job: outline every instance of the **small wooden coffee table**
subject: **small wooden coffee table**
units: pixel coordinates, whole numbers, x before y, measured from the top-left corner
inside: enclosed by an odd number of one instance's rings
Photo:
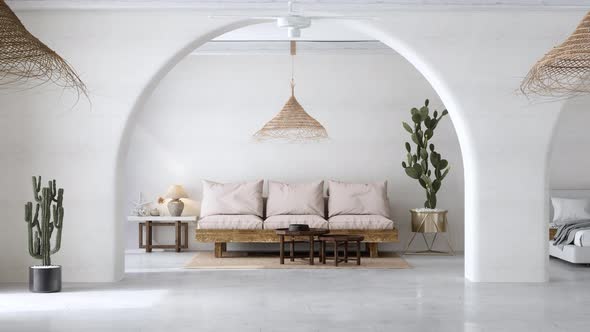
[[[306,231],[291,231],[287,228],[279,228],[281,229],[276,229],[276,233],[279,237],[280,243],[280,264],[284,264],[285,253],[284,252],[285,236],[291,237],[290,242],[290,261],[294,261],[295,257],[294,252],[295,242],[309,242],[309,265],[314,265],[314,244],[316,236],[323,235],[329,233],[329,229],[317,228],[311,228]],[[299,240],[303,238],[306,240]],[[297,241],[296,238],[300,238]]]
[[[333,258],[335,266],[338,266],[339,262],[344,262],[346,263],[350,260],[356,261],[357,266],[361,264],[360,243],[364,240],[364,236],[360,235],[348,235],[342,234],[334,235],[329,234],[325,235],[319,236],[321,247],[320,261],[326,264],[327,257],[326,256],[326,243],[332,243],[334,248],[334,256]],[[356,258],[351,258],[348,256],[349,242],[355,242],[356,246]],[[343,258],[339,258],[339,249],[342,245],[344,248],[344,254]]]

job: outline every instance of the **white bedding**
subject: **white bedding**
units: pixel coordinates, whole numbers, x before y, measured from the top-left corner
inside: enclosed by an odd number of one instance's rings
[[[579,264],[590,264],[590,247],[581,247],[573,245],[564,245],[563,250],[553,245],[552,241],[549,241],[549,255],[572,263]]]
[[[587,230],[580,230],[575,233],[574,243],[572,243],[576,246],[583,247],[590,247],[590,230],[586,229]]]

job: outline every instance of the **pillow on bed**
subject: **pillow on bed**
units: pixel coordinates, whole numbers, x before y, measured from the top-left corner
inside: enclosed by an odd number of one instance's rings
[[[560,198],[556,197],[552,197],[551,199],[554,211],[553,219],[553,223],[559,225],[572,222],[586,220],[590,220],[590,200],[588,199]]]
[[[254,215],[262,217],[263,213],[263,202],[262,193],[263,181],[244,182],[236,183],[219,183],[203,180],[202,185],[203,189],[200,218],[213,215]]]

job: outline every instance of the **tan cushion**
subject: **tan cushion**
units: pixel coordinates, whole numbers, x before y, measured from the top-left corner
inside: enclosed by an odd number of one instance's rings
[[[267,218],[264,222],[264,229],[268,229],[287,228],[291,224],[306,224],[313,228],[328,228],[328,222],[323,218],[319,216],[315,215],[275,215]]]
[[[329,218],[328,223],[329,229],[334,230],[339,229],[358,230],[390,230],[394,229],[394,222],[391,220],[380,215],[340,215]]]
[[[380,215],[389,218],[390,214],[389,203],[387,196],[387,182],[372,183],[364,184],[348,183],[333,181],[329,181],[328,213],[330,217],[338,215]]]
[[[310,183],[292,184],[284,183],[273,181],[269,181],[268,188],[268,192],[266,216],[283,215],[293,214],[294,215],[315,215],[324,216],[325,211],[323,194],[324,182],[322,181]]]
[[[197,225],[197,229],[239,229],[243,230],[254,229],[263,229],[263,221],[260,217],[253,215],[211,215],[198,220]]]
[[[203,191],[200,216],[204,217],[212,215],[252,215],[263,216],[263,203],[262,194],[263,182],[262,180],[250,182],[232,183],[223,184],[204,180],[202,181]]]

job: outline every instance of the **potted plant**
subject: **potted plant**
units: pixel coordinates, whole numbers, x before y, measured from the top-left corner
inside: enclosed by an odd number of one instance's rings
[[[29,289],[33,292],[59,292],[61,289],[61,266],[51,264],[51,255],[56,253],[60,250],[64,210],[62,205],[63,201],[63,189],[57,189],[55,180],[49,181],[47,187],[41,188],[41,175],[37,178],[33,176],[32,180],[35,203],[35,209],[33,214],[33,202],[28,202],[25,206],[25,220],[27,224],[28,232],[28,247],[30,255],[34,258],[42,260],[42,264],[29,267]],[[55,243],[53,248],[51,248],[51,238],[55,230],[56,232]]]
[[[442,182],[449,172],[450,168],[448,161],[442,158],[440,154],[435,150],[435,145],[431,143],[436,128],[440,120],[448,114],[448,110],[444,110],[440,115],[435,109],[431,117],[428,109],[429,101],[427,98],[424,104],[420,109],[412,108],[410,112],[413,126],[403,121],[403,127],[411,135],[411,139],[415,146],[414,150],[409,142],[404,143],[407,151],[406,161],[402,162],[402,166],[409,177],[417,180],[425,192],[426,198],[423,208],[411,209],[412,221],[412,232],[426,233],[431,232],[446,232],[447,224],[446,214],[447,210],[437,209],[437,194],[441,187]]]

